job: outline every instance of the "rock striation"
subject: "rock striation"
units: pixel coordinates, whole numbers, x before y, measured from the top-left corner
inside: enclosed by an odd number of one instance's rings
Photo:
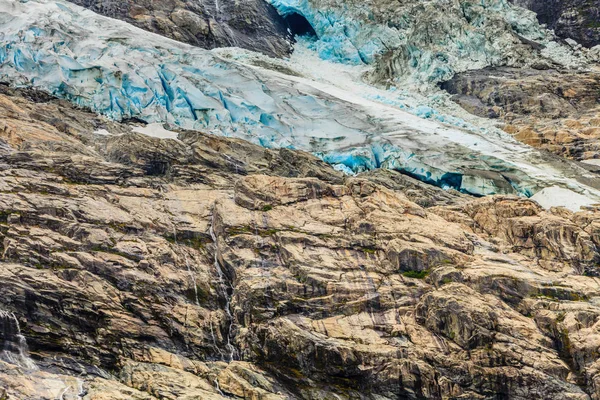
[[[600,244],[600,210],[594,207],[575,213],[559,208],[545,210],[531,200],[509,196],[473,197],[427,185],[393,171],[379,170],[348,178],[313,156],[299,151],[265,149],[241,140],[181,130],[176,138],[163,139],[134,132],[136,122],[116,123],[36,91],[0,88],[0,303],[3,340],[14,344],[0,357],[0,397],[7,399],[271,399],[393,399],[502,398],[600,399],[597,341],[600,325],[598,251]]]
[[[422,105],[413,110],[365,84],[341,79],[336,85],[310,78],[310,69],[236,50],[209,51],[165,39],[58,0],[2,1],[0,67],[0,125],[0,400],[210,400],[241,399],[260,400],[515,399],[600,400],[600,205],[591,204],[600,185],[595,168],[533,150],[499,131],[475,127]],[[322,57],[352,64],[374,64],[370,78],[388,84],[406,76],[426,86],[439,81],[468,112],[498,120],[521,141],[575,160],[596,159],[598,72],[563,69],[586,65],[595,52],[558,43],[528,14],[502,0],[454,2],[271,0],[281,18],[264,2],[111,1],[75,3],[168,37],[207,48],[232,44],[279,56],[287,54],[287,23]],[[566,190],[565,208],[548,206]],[[492,67],[453,76],[469,67]],[[533,195],[535,200],[509,194]]]
[[[453,100],[471,113],[487,118],[499,118],[503,123],[503,129],[512,134],[520,141],[567,158],[595,163],[600,157],[598,142],[600,138],[600,105],[598,95],[600,88],[600,74],[596,71],[567,71],[555,69],[542,69],[489,68],[459,74],[441,84],[442,88],[454,95]]]

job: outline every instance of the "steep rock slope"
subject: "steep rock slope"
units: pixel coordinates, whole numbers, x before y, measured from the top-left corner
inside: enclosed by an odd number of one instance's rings
[[[599,399],[597,358],[599,309],[597,284],[600,213],[593,207],[574,214],[564,209],[542,210],[535,202],[514,197],[474,198],[432,187],[390,171],[377,171],[347,179],[319,160],[299,151],[264,149],[237,139],[220,138],[195,132],[181,132],[176,139],[161,139],[132,132],[132,126],[112,122],[35,91],[16,91],[0,85],[0,229],[1,235],[0,324],[5,350],[0,356],[0,394],[8,399],[221,399],[229,397],[252,399],[422,399],[507,397],[513,399]]]
[[[33,86],[46,92],[0,86],[0,339],[0,399],[267,399],[533,399],[600,399],[599,343],[600,207],[543,208],[532,200],[510,196],[470,197],[451,188],[478,193],[527,193],[556,184],[590,196],[586,204],[593,202],[597,178],[576,164],[543,155],[493,130],[479,130],[457,120],[423,120],[392,103],[365,98],[360,89],[375,97],[386,94],[363,86],[335,86],[309,80],[289,64],[236,52],[210,52],[152,36],[62,2],[0,0],[3,31],[0,76],[14,86]],[[515,11],[502,1],[443,6],[435,1],[414,9],[407,3],[348,4],[356,25],[343,24],[345,40],[352,38],[352,27],[366,28],[355,13],[371,9],[381,28],[402,6],[415,11],[409,30],[425,48],[397,58],[399,46],[380,60],[392,70],[384,79],[397,77],[406,61],[417,77],[436,80],[456,71],[461,42],[476,65],[561,61],[546,51],[566,50],[541,37],[546,49],[511,31],[526,32],[532,15],[509,22],[502,11]],[[431,11],[436,22],[447,12],[450,24],[440,30],[413,23]],[[334,30],[339,28],[338,3],[319,5]],[[356,176],[343,175],[317,157],[291,147],[312,151],[347,173],[371,170]],[[351,41],[359,60],[379,53]],[[313,20],[316,49],[328,39]],[[454,31],[458,14],[460,35],[438,44],[438,40]],[[91,107],[122,122],[107,119],[72,104]],[[393,168],[441,186],[446,190],[401,175]],[[578,58],[566,52],[565,65]],[[235,138],[201,133],[202,129]]]
[[[106,16],[123,20],[146,30],[158,33],[167,37],[194,45],[209,49],[217,47],[234,46],[257,51],[274,56],[286,56],[291,50],[290,42],[292,38],[288,32],[288,24],[280,17],[272,6],[262,0],[233,1],[229,0],[192,1],[188,0],[129,0],[125,1],[115,0],[69,0],[74,3]]]
[[[598,21],[600,20],[600,2],[596,1],[580,0],[510,0],[515,4],[530,9],[536,13],[539,21],[555,31],[558,36],[567,39],[571,39],[585,46],[590,47],[600,44],[600,26]]]
[[[468,111],[483,117],[498,118],[505,123],[502,129],[513,134],[519,140],[532,146],[544,149],[567,158],[594,163],[600,158],[599,144],[600,134],[600,99],[598,95],[600,87],[600,75],[597,71],[577,72],[554,70],[536,70],[500,68],[491,68],[462,73],[441,84],[442,88],[455,95],[454,100]]]

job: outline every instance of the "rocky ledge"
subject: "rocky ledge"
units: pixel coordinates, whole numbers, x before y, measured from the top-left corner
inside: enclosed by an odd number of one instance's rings
[[[567,39],[573,40],[588,47],[592,47],[600,44],[600,2],[596,0],[511,0],[512,3],[530,9],[536,13],[540,23],[546,24],[548,28],[554,30],[558,36]]]
[[[0,398],[5,399],[317,399],[495,399],[600,399],[600,287],[599,282],[600,210],[592,207],[576,213],[561,209],[544,210],[532,200],[503,196],[475,198],[429,186],[394,172],[380,170],[347,178],[309,154],[287,150],[270,151],[242,141],[183,131],[174,139],[161,139],[133,132],[136,121],[118,124],[35,92],[0,88],[0,334],[5,350],[0,356]]]
[[[569,71],[553,69],[541,65],[539,69],[493,68],[464,72],[441,84],[442,88],[454,95],[453,100],[471,113],[486,118],[497,118],[502,124],[502,128],[513,135],[519,140],[531,146],[544,149],[560,156],[580,161],[587,161],[600,166],[600,98],[598,94],[600,90],[600,71]]]

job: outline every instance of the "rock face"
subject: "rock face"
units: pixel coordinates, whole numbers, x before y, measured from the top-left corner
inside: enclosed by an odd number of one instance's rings
[[[531,69],[489,68],[460,74],[441,84],[442,88],[455,95],[453,99],[469,112],[487,118],[498,118],[505,123],[503,129],[525,143],[571,159],[580,160],[591,160],[600,158],[600,99],[598,95],[600,88],[600,75],[597,71],[579,72],[550,69],[538,70]]]
[[[600,19],[600,1],[574,0],[510,0],[515,4],[530,9],[536,13],[540,22],[547,25],[551,29],[559,36],[566,39],[571,39],[585,46],[590,47],[600,44],[600,26],[598,22]]]
[[[280,399],[407,399],[490,398],[599,399],[598,341],[600,326],[598,250],[600,243],[600,211],[593,207],[575,214],[564,209],[544,210],[532,200],[504,196],[475,198],[426,185],[392,171],[375,171],[355,177],[345,177],[308,153],[286,150],[269,150],[241,141],[181,130],[177,139],[160,139],[132,132],[130,125],[114,123],[35,91],[19,91],[0,86],[0,324],[0,339],[10,344],[0,358],[0,398],[11,399]]]
[[[474,197],[452,189],[481,194],[534,190],[555,182],[591,195],[599,178],[577,165],[533,150],[500,133],[453,128],[359,96],[355,87],[319,85],[286,63],[238,52],[208,51],[167,40],[61,1],[0,2],[4,5],[0,76],[14,86],[33,85],[67,99],[63,101],[33,89],[0,89],[0,400],[227,399],[276,400],[507,399],[600,400],[600,206],[586,206],[576,213],[563,208],[545,208],[530,199],[506,195]],[[590,53],[557,44],[532,19],[502,0],[453,2],[376,1],[367,3],[330,1],[271,1],[301,31],[313,35],[315,49],[340,61],[376,63],[374,80],[385,81],[407,74],[422,82],[436,82],[470,66],[509,65],[532,68],[485,70],[458,76],[444,85],[465,108],[477,114],[501,119],[517,138],[575,159],[595,158],[597,73],[554,72],[550,67],[584,64]],[[239,45],[276,55],[285,54],[283,24],[267,5],[257,2],[77,2],[91,9],[168,36],[205,47]],[[284,147],[314,151],[343,171],[371,171],[348,177],[309,153]],[[122,122],[108,120],[72,103],[91,106]],[[547,131],[561,124],[573,129],[552,139]],[[208,126],[218,133],[247,138],[257,143],[202,133]],[[182,129],[171,131],[149,122],[168,120]],[[381,166],[394,168],[445,188],[431,186]],[[590,141],[569,140],[587,134]]]
[[[262,0],[235,1],[231,0],[208,0],[204,1],[182,0],[68,0],[103,15],[125,21],[144,29],[180,41],[208,49],[232,46],[261,52],[273,56],[285,56],[291,52],[290,42],[292,38],[288,32],[288,25],[272,6]]]

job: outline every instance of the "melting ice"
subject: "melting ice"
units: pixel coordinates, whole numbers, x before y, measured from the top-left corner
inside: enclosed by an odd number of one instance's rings
[[[379,89],[361,82],[359,67],[327,63],[308,50],[315,45],[307,45],[289,61],[273,60],[236,49],[209,51],[184,44],[138,29],[122,22],[100,16],[67,2],[46,0],[0,0],[0,79],[11,84],[38,88],[118,120],[135,116],[151,124],[157,123],[239,137],[269,148],[284,147],[310,151],[349,173],[381,167],[395,169],[446,188],[452,188],[476,194],[516,193],[528,196],[548,186],[564,187],[595,200],[600,198],[600,192],[577,180],[588,173],[574,164],[550,159],[498,130],[482,129],[453,116],[446,116],[427,106],[403,102],[398,93]],[[357,57],[367,60],[377,52],[366,41]],[[167,131],[150,125],[150,133],[164,135]],[[332,47],[349,48],[334,42]],[[357,24],[346,29],[361,29]]]

